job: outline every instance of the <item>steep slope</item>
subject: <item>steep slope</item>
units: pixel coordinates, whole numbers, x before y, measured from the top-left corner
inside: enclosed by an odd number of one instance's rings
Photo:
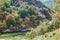
[[[33,0],[12,0],[18,3],[21,1],[23,2],[27,2],[28,4],[32,4],[40,8],[44,8],[48,9],[50,13],[55,11],[52,10],[52,9],[44,5],[41,1]]]

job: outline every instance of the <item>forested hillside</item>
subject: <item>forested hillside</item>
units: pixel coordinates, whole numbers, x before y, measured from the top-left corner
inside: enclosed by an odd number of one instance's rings
[[[24,34],[25,34],[26,39],[29,39],[34,40],[36,36],[36,40],[37,39],[37,35],[39,39],[41,34],[41,38],[44,37],[42,38],[46,37],[46,40],[48,36],[50,38],[51,37],[55,37],[56,32],[54,32],[55,30],[60,28],[60,4],[59,6],[60,2],[59,0],[55,1],[57,0],[50,1],[52,0],[48,1],[47,0],[44,2],[41,1],[43,0],[0,0],[0,34],[4,33],[2,34],[7,33],[14,33],[18,32]],[[50,34],[48,33],[51,32]],[[48,3],[49,2],[51,3]]]
[[[18,1],[20,1],[20,0],[16,1],[16,0],[7,1],[3,3],[2,7],[0,8],[0,14],[1,16],[0,15],[1,27],[2,29],[0,29],[1,32],[3,30],[3,32],[6,32],[3,29],[9,29],[10,30],[11,29],[12,30],[18,31],[23,29],[23,30],[26,29],[27,30],[28,28],[36,28],[40,24],[40,20],[41,22],[46,21],[46,20],[51,21],[52,20],[52,17],[51,17],[51,12],[53,13],[52,11],[54,11],[48,8],[43,4],[41,2],[37,3],[40,4],[41,6],[39,6],[36,4],[37,1],[35,0],[35,1],[30,1],[34,3],[29,3],[28,0],[25,1],[23,1],[19,3]],[[37,5],[35,6],[35,4]],[[31,29],[28,29],[31,30]],[[31,4],[29,5],[29,4]],[[27,2],[28,2],[28,3]],[[41,3],[41,4],[40,4]],[[34,5],[33,4],[34,4]],[[43,8],[42,8],[43,7]],[[3,24],[4,24],[4,25]],[[27,29],[26,29],[27,28]]]

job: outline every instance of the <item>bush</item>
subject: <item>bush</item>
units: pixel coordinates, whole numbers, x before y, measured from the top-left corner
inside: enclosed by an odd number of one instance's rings
[[[14,18],[13,14],[9,14],[6,19],[6,22],[9,29],[11,26],[11,25],[14,26],[16,25],[15,16]]]
[[[38,28],[33,29],[29,32],[26,34],[26,38],[27,37],[31,39],[39,35],[43,34],[47,32],[48,27],[50,27],[50,24],[48,22],[44,22],[37,27]]]
[[[50,20],[51,22],[52,18],[51,15],[50,15],[48,10],[46,8],[42,8],[40,11],[44,16],[45,14],[46,19]]]
[[[17,3],[16,0],[10,0],[10,4],[11,6],[20,7],[20,3]]]
[[[25,9],[21,10],[17,13],[21,16],[20,17],[24,19],[27,15],[28,17],[28,13],[27,10],[23,10]]]
[[[6,9],[6,7],[4,6],[0,8],[2,9],[0,10],[5,11]]]
[[[51,32],[51,31],[55,30],[55,29],[54,25],[50,25],[47,30],[47,32]]]
[[[5,19],[2,23],[0,20],[0,31],[5,29],[6,27],[7,29],[7,25]]]
[[[55,29],[60,28],[60,11],[57,12],[57,13],[53,15],[53,24],[55,28]]]
[[[6,2],[5,4],[4,2],[4,6],[7,8],[11,7],[10,6],[10,4]]]
[[[0,21],[2,22],[6,19],[6,15],[2,12],[0,14]]]
[[[42,23],[41,23],[37,29],[38,29],[38,33],[41,34],[43,34],[47,32],[48,27],[50,27],[49,21],[48,23],[47,21]]]
[[[30,38],[31,39],[37,36],[37,34],[38,34],[36,30],[32,29],[31,31],[26,33],[26,38]]]
[[[10,14],[12,13],[12,9],[10,8],[6,8],[6,10],[4,10]]]

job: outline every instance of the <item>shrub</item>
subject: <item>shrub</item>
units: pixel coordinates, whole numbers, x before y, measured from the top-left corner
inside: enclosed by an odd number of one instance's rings
[[[27,5],[23,6],[24,5],[21,5],[18,13],[21,17],[21,18],[25,18],[26,16],[30,16],[29,17],[35,13],[35,9],[37,9],[35,7],[31,5],[32,6]]]
[[[7,8],[11,7],[10,6],[10,4],[6,2],[5,4],[4,2],[4,6]]]
[[[40,11],[41,13],[45,15],[46,19],[51,20],[52,20],[52,19],[51,15],[50,15],[48,10],[46,8],[42,8]]]
[[[41,24],[36,28],[31,30],[30,32],[26,33],[26,37],[30,38],[31,39],[39,35],[43,34],[47,32],[48,27],[50,27],[50,24],[48,22],[44,22]]]
[[[37,29],[39,34],[43,34],[47,32],[48,27],[50,26],[49,22],[44,22],[42,23],[41,23]]]
[[[0,20],[0,31],[5,29],[6,27],[7,29],[7,25],[5,19],[2,23]]]
[[[48,27],[47,32],[51,32],[51,31],[55,30],[54,24],[53,26],[52,24]]]
[[[31,39],[37,36],[38,33],[37,32],[35,29],[30,30],[32,31],[26,33],[26,38],[30,38]]]
[[[20,7],[20,4],[15,1],[17,0],[10,0],[10,5],[13,6]]]
[[[10,14],[12,13],[12,8],[6,8],[6,10],[4,10]]]
[[[14,26],[16,25],[15,16],[14,18],[13,14],[9,14],[6,18],[6,22],[9,29],[11,25]]]
[[[27,15],[28,17],[28,13],[27,10],[23,10],[25,9],[21,10],[18,12],[22,19],[23,18],[24,19]]]
[[[60,12],[58,11],[57,13],[53,15],[53,26],[54,24],[55,29],[60,28]]]
[[[1,7],[1,10],[4,11],[6,10],[6,7],[2,6],[4,7]]]
[[[6,15],[2,12],[1,14],[0,12],[0,21],[2,22],[6,19]]]

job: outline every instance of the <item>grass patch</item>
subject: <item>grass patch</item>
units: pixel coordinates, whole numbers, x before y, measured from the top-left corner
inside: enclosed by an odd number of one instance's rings
[[[12,37],[12,38],[16,37],[25,38],[25,34],[17,33],[9,33],[5,34],[0,34],[0,38],[8,38]]]

